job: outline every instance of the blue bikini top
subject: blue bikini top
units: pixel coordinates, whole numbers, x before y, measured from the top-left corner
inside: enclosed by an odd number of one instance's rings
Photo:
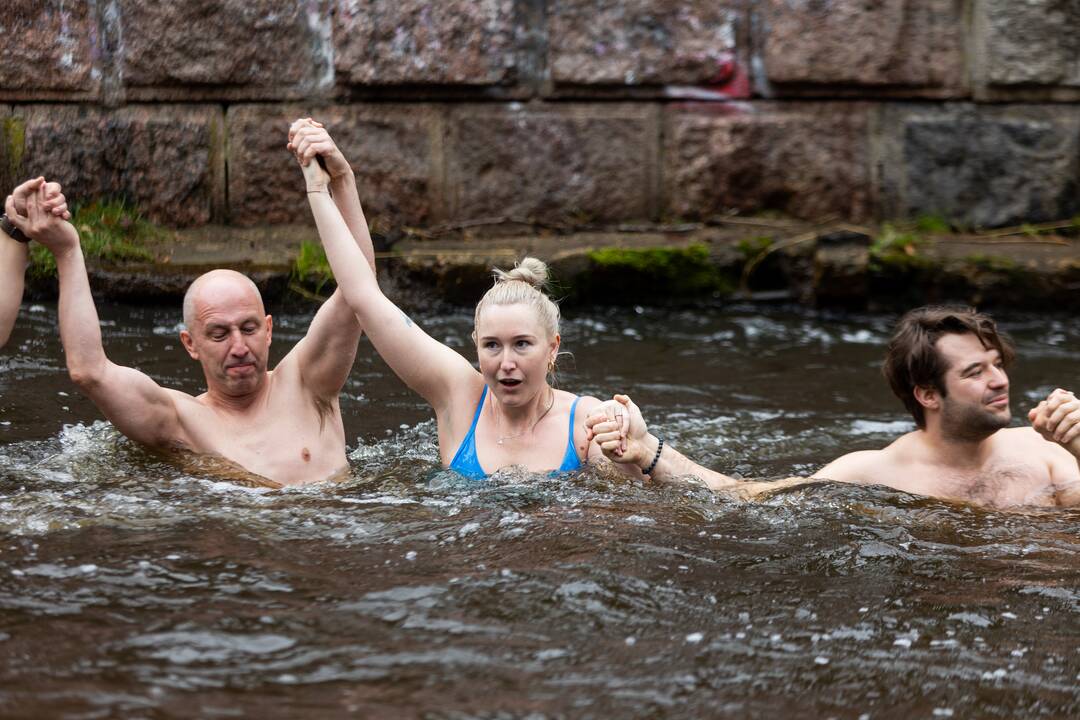
[[[470,429],[461,443],[448,468],[470,479],[483,480],[489,476],[481,466],[477,454],[475,438],[475,430],[489,389],[485,383]],[[574,444],[574,423],[577,404],[581,397],[576,397],[571,408],[569,426],[567,446],[562,463],[554,472],[567,472],[580,469],[582,464],[577,454]]]

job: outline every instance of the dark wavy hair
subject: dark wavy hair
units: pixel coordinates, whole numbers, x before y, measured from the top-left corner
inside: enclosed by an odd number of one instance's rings
[[[936,348],[936,341],[945,334],[974,334],[986,349],[997,349],[1005,366],[1010,365],[1015,356],[1014,347],[1008,336],[998,330],[994,321],[987,315],[968,307],[956,306],[926,306],[909,311],[898,321],[888,346],[882,370],[892,390],[910,412],[919,428],[925,428],[925,411],[914,395],[914,387],[933,387],[944,397],[946,393],[944,375],[949,367]]]

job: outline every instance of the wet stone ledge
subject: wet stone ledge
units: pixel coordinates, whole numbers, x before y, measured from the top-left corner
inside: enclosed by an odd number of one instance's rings
[[[470,307],[490,285],[492,267],[510,268],[515,260],[530,254],[548,261],[553,274],[553,294],[568,305],[710,305],[731,302],[793,302],[816,307],[849,310],[898,310],[927,303],[958,302],[984,307],[1080,312],[1080,221],[1002,230],[984,234],[931,233],[841,224],[817,225],[791,220],[733,218],[714,225],[689,224],[571,230],[520,224],[437,229],[418,235],[377,236],[377,259],[383,290],[407,309],[439,303]],[[191,279],[214,267],[231,267],[252,275],[271,303],[304,303],[328,296],[334,286],[325,265],[303,268],[296,260],[303,243],[308,254],[318,241],[313,228],[293,225],[268,228],[202,228],[168,233],[151,249],[155,262],[89,262],[94,293],[109,300],[178,302]],[[37,298],[55,296],[55,280],[30,279],[28,294]]]

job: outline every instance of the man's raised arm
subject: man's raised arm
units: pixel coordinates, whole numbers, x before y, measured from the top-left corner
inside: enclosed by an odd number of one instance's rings
[[[296,361],[303,382],[317,398],[336,399],[351,370],[362,331],[361,325],[338,289],[318,310],[305,337],[290,354]],[[374,272],[375,267],[374,252],[366,220],[363,213],[352,168],[323,125],[306,117],[295,122],[290,126],[288,147],[303,166],[321,159],[330,178],[328,188],[334,202],[361,252]]]
[[[73,225],[46,210],[45,192],[43,188],[27,199],[27,217],[12,217],[17,227],[29,237],[47,247],[56,259],[60,288],[59,311],[61,337],[71,378],[121,432],[137,442],[156,447],[170,446],[183,442],[173,392],[162,388],[146,375],[134,369],[116,365],[107,359],[103,348],[98,317],[92,296],[78,234]],[[9,217],[16,216],[14,202],[9,197],[6,210]]]

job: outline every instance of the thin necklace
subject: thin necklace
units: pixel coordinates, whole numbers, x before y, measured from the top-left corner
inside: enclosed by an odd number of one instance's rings
[[[499,435],[496,443],[502,447],[505,441],[515,439],[533,431],[538,424],[548,413],[552,409],[554,402],[554,391],[551,389],[551,398],[547,407],[530,427],[518,433],[510,435]],[[495,418],[497,434],[500,430],[500,425],[498,415],[495,411],[493,396],[492,401],[493,414]]]

